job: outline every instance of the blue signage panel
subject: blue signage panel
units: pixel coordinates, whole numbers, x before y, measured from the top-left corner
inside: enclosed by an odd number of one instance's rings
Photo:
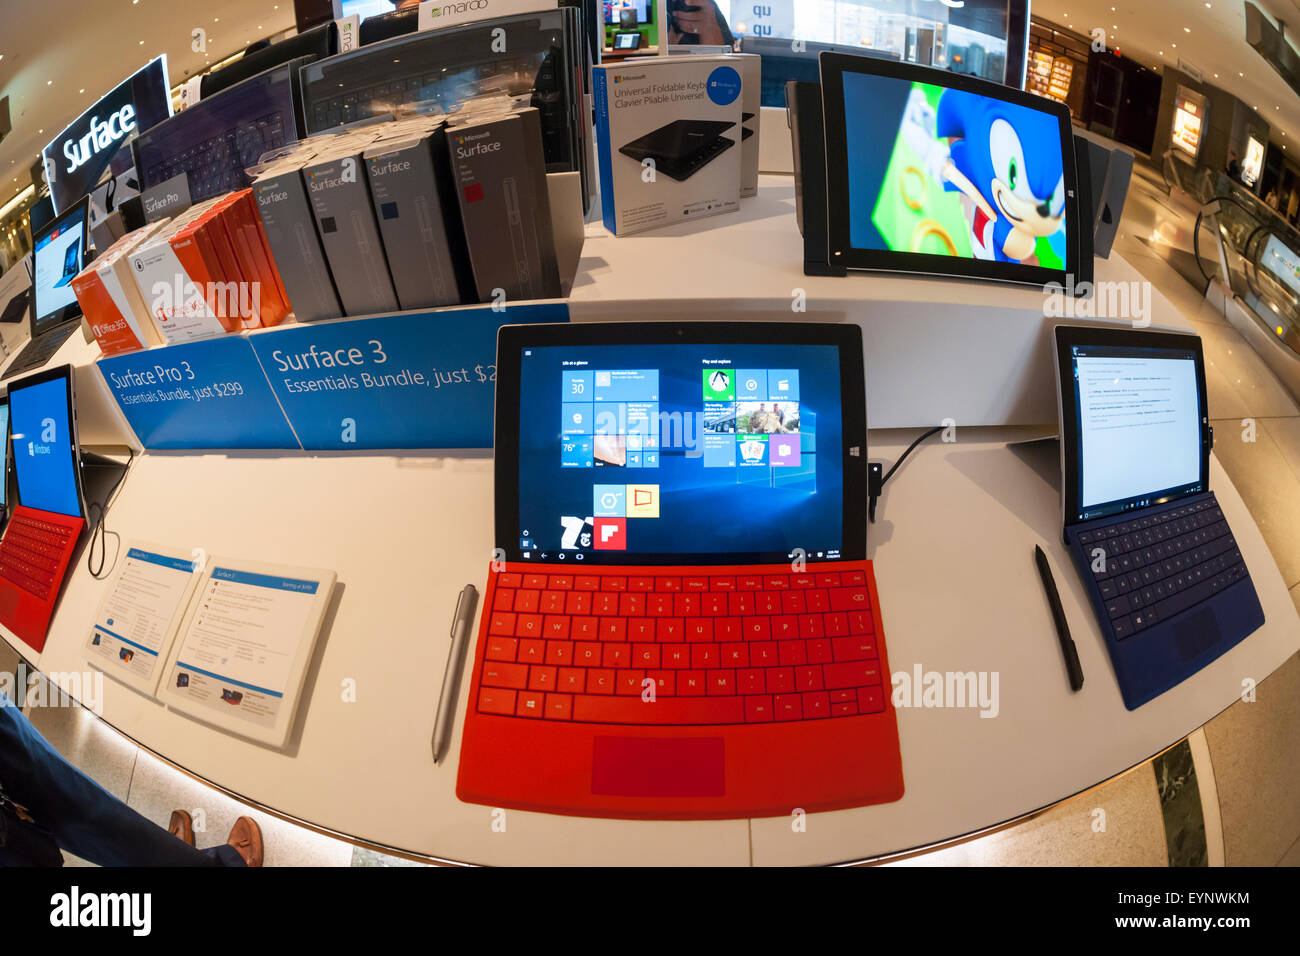
[[[451,311],[427,312],[290,327],[249,337],[274,392],[306,450],[476,448],[492,447],[496,335],[501,324],[568,322],[568,307],[562,304],[511,306],[499,312],[489,307]]]
[[[285,418],[246,337],[228,336],[98,360],[100,371],[142,444],[149,449],[299,449],[299,443]]]

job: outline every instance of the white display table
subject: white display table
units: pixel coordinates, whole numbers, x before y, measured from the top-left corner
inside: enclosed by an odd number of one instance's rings
[[[1041,446],[1008,448],[1006,442],[1054,429],[1055,410],[1041,293],[999,286],[867,276],[804,280],[786,186],[768,186],[742,215],[668,242],[670,231],[623,239],[590,235],[573,297],[574,319],[738,317],[849,318],[865,327],[870,424],[928,424],[957,419],[957,443],[921,446],[889,483],[870,534],[892,671],[972,671],[998,674],[999,713],[983,719],[976,708],[899,710],[906,795],[894,804],[810,816],[802,833],[785,818],[689,823],[591,820],[510,810],[500,832],[489,808],[460,803],[454,795],[460,719],[447,761],[435,768],[430,743],[453,609],[463,584],[484,585],[492,542],[492,460],[489,452],[389,456],[317,453],[144,454],[136,459],[107,523],[121,535],[269,562],[334,568],[340,583],[309,678],[299,728],[286,752],[273,750],[214,729],[106,679],[103,719],[134,740],[191,773],[267,809],[328,831],[416,854],[487,864],[736,864],[827,863],[875,857],[958,837],[1040,809],[1135,765],[1199,727],[1238,698],[1244,679],[1262,680],[1300,647],[1300,622],[1277,567],[1239,495],[1213,459],[1211,483],[1240,544],[1266,613],[1266,626],[1199,674],[1134,712],[1125,710],[1081,583],[1061,542],[1055,451]],[[66,586],[45,650],[38,656],[7,632],[5,638],[46,674],[86,670],[82,646],[107,584],[90,578],[82,555]],[[1081,693],[1071,694],[1032,554],[1041,543],[1050,557],[1087,680]],[[915,433],[872,431],[870,457],[892,462]],[[97,351],[76,337],[55,360],[87,364]],[[808,289],[807,316],[790,314],[787,285]],[[1156,293],[1155,324],[1181,325],[1177,311]],[[1098,265],[1115,277],[1137,275],[1119,258]],[[355,682],[355,702],[345,701],[345,683]]]

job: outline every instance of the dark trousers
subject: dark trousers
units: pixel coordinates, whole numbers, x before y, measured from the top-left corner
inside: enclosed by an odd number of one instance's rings
[[[27,849],[47,838],[65,851],[101,866],[245,866],[243,859],[233,847],[224,845],[204,850],[195,849],[136,812],[68,762],[37,732],[30,722],[6,696],[0,692],[0,787],[11,801],[24,807],[36,824],[22,822],[9,813],[0,827],[32,827],[32,832],[10,835],[0,847],[0,865],[29,865],[42,862]]]

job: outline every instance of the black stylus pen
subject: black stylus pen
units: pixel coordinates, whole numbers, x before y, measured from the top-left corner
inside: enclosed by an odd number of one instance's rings
[[[1055,582],[1045,554],[1041,546],[1035,545],[1035,557],[1048,599],[1065,662],[1072,691],[1077,692],[1083,685],[1084,679],[1076,647],[1071,636]]]

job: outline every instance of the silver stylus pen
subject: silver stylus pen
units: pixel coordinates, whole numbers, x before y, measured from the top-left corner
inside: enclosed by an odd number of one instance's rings
[[[477,591],[472,584],[465,586],[459,597],[450,632],[451,643],[433,734],[433,754],[435,766],[443,759],[454,722],[454,713],[457,702],[464,650],[467,645],[477,601]]]

